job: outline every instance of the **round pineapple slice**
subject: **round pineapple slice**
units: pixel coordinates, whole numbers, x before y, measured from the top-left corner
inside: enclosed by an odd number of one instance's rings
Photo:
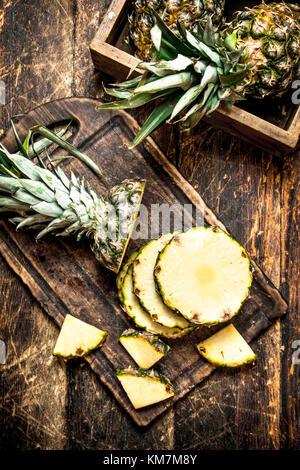
[[[174,236],[174,233],[162,235],[159,239],[153,240],[143,247],[142,247],[133,263],[133,274],[134,292],[143,308],[151,315],[152,319],[164,326],[171,328],[179,328],[183,329],[190,326],[188,321],[181,316],[175,313],[165,305],[161,297],[157,292],[153,273],[158,255],[166,246]]]
[[[62,357],[66,359],[74,357],[81,357],[100,346],[101,346],[107,337],[107,333],[69,314],[67,314],[64,321],[53,352],[53,355]]]
[[[117,377],[121,383],[128,397],[135,409],[142,408],[157,403],[174,396],[174,388],[172,384],[166,376],[159,374],[153,370],[135,369],[127,368],[129,369],[117,369]]]
[[[248,295],[252,280],[249,257],[244,248],[228,235],[216,227],[198,227],[176,235],[159,255],[155,269],[155,277],[158,288],[165,303],[170,308],[179,312],[190,321],[199,324],[214,324],[226,321],[233,317],[239,310],[243,302]]]
[[[161,340],[160,340],[158,336],[148,332],[129,329],[122,333],[119,339],[120,342],[139,367],[143,369],[148,369],[164,357],[165,354],[169,351],[170,347]]]
[[[213,364],[218,366],[237,367],[254,361],[257,356],[241,335],[232,324],[230,324],[213,335],[200,343],[196,346],[200,354]]]
[[[133,289],[132,264],[128,270],[123,281],[123,282],[119,297],[124,310],[131,318],[137,326],[151,333],[170,338],[181,338],[194,329],[191,327],[184,329],[165,327],[154,321],[148,313],[143,309],[134,293]]]

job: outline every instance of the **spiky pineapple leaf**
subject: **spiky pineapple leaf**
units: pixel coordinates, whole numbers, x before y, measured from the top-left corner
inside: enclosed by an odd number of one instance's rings
[[[95,174],[99,176],[104,177],[104,176],[100,169],[91,158],[76,148],[68,142],[63,140],[57,135],[44,126],[35,126],[31,128],[32,134],[32,139],[35,134],[39,134],[47,138],[58,145],[65,150],[71,153],[70,154],[74,156],[86,164],[90,168],[94,171]]]
[[[150,134],[162,123],[170,116],[175,105],[180,95],[180,92],[175,92],[167,99],[158,105],[149,116],[132,142],[129,147],[131,149],[138,145],[141,142]]]

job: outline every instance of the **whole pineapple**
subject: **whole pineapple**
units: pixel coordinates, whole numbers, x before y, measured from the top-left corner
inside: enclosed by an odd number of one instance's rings
[[[177,35],[177,21],[182,21],[188,30],[195,29],[198,24],[204,25],[208,17],[211,17],[214,24],[219,25],[223,17],[224,6],[225,0],[133,0],[133,9],[129,17],[130,31],[129,35],[135,46],[137,55],[141,60],[150,61],[153,51],[153,45],[150,32],[155,23],[155,19],[149,8],[156,11],[163,18],[165,22],[172,31]]]
[[[158,26],[162,33],[160,42],[154,42],[158,52],[163,46],[165,58],[139,64],[139,68],[145,70],[146,74],[123,84],[118,84],[117,89],[105,90],[113,96],[122,98],[126,96],[123,100],[99,105],[97,109],[123,109],[137,107],[155,99],[164,97],[148,118],[132,143],[131,148],[137,145],[164,121],[171,122],[176,118],[180,121],[184,130],[188,130],[195,126],[202,118],[217,109],[222,102],[229,105],[238,100],[249,97],[262,98],[269,96],[281,96],[290,86],[295,78],[299,77],[300,49],[300,6],[288,3],[281,2],[267,4],[263,3],[253,8],[247,8],[242,12],[238,12],[234,20],[218,33],[214,30],[211,20],[207,20],[205,30],[198,23],[196,31],[187,31],[180,23],[178,29],[180,38],[171,31],[157,13],[153,11]]]
[[[17,225],[17,229],[28,228],[38,230],[37,240],[48,233],[52,233],[60,236],[69,236],[76,233],[78,241],[83,235],[91,238],[91,247],[97,259],[107,268],[113,271],[118,272],[129,241],[135,220],[137,216],[143,193],[145,181],[137,178],[124,181],[110,190],[107,198],[97,195],[85,181],[76,177],[73,172],[69,179],[59,165],[55,167],[50,159],[50,170],[38,155],[54,142],[58,144],[83,161],[101,176],[101,171],[89,157],[44,127],[39,127],[37,131],[47,137],[37,143],[34,148],[23,145],[16,134],[20,149],[19,154],[11,154],[0,142],[0,213],[15,212],[19,215],[9,220]],[[38,158],[39,164],[34,164],[31,160],[34,156]],[[33,133],[31,129],[29,136]]]
[[[252,66],[245,80],[235,88],[242,96],[251,95],[260,99],[270,95],[280,96],[285,92],[298,72],[299,68],[300,44],[299,26],[300,22],[300,6],[284,3],[274,3],[264,4],[237,13],[235,18],[222,33],[224,38],[231,36],[233,40],[232,49],[238,49],[244,47],[245,58],[244,63]]]

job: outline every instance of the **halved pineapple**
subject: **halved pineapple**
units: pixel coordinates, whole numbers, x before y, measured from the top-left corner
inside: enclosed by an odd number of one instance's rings
[[[235,367],[252,362],[256,359],[256,355],[247,343],[234,326],[230,324],[196,346],[201,355],[206,358],[210,362],[219,366]]]
[[[161,325],[153,320],[149,314],[143,309],[134,293],[133,289],[132,266],[131,264],[126,274],[122,286],[119,297],[124,310],[132,319],[137,326],[151,333],[170,338],[179,338],[184,336],[193,329],[192,327],[184,329],[174,328],[169,328]]]
[[[176,235],[159,255],[155,269],[155,277],[158,288],[166,304],[172,309],[179,312],[190,321],[199,324],[214,324],[226,321],[233,317],[239,310],[243,302],[248,295],[252,280],[249,256],[241,245],[220,229],[213,227],[206,228],[205,227],[191,229],[186,232]]]
[[[71,315],[67,314],[64,321],[53,352],[53,355],[60,356],[64,358],[77,357],[83,356],[101,345],[104,341],[106,339],[107,333]]]
[[[156,336],[150,333],[137,331],[137,330],[130,329],[123,332],[119,339],[120,342],[137,364],[140,368],[144,369],[148,369],[161,359],[168,351],[171,348]]]
[[[174,394],[174,389],[170,381],[166,377],[161,374],[159,374],[152,370],[146,370],[140,369],[136,370],[129,368],[130,369],[117,370],[117,376],[134,408],[137,409],[154,404],[172,397]]]
[[[133,275],[134,291],[144,309],[151,315],[152,319],[164,326],[172,328],[176,327],[184,329],[190,326],[189,322],[184,318],[176,314],[169,308],[165,305],[161,297],[157,292],[153,273],[158,255],[166,246],[174,236],[172,233],[161,236],[159,239],[153,240],[141,248],[133,263]]]

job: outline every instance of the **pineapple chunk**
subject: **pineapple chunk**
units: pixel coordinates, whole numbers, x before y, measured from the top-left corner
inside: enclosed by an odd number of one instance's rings
[[[149,371],[141,369],[136,370],[129,368],[130,369],[117,370],[117,376],[134,408],[137,409],[154,404],[174,396],[174,390],[172,385],[168,379],[164,376],[155,372],[154,370],[149,370]]]
[[[81,357],[102,344],[106,338],[107,333],[85,322],[76,318],[71,315],[67,314],[64,321],[54,349],[53,354],[64,358],[77,357]]]
[[[156,336],[150,333],[144,332],[140,332],[136,330],[131,329],[123,332],[119,339],[120,342],[137,364],[140,368],[144,369],[148,369],[161,359],[168,351],[170,349],[169,346],[162,341]]]
[[[196,346],[200,354],[213,364],[220,366],[235,367],[252,362],[256,359],[256,355],[247,343],[234,326],[230,324]]]

